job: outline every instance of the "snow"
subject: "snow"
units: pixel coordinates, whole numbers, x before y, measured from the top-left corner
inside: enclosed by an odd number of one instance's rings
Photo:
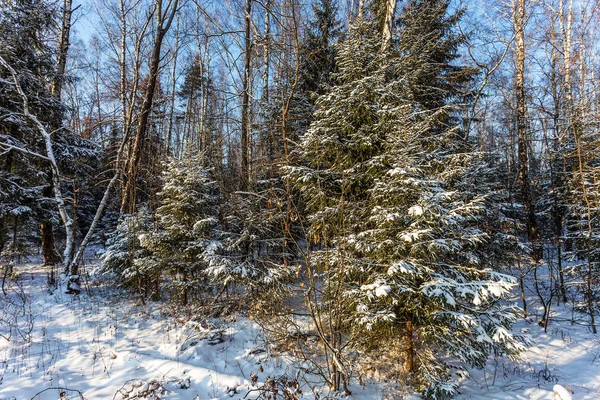
[[[19,206],[13,209],[9,212],[11,215],[18,216],[29,213],[32,211],[30,207],[24,206]]]
[[[555,400],[572,400],[571,392],[562,386],[557,384],[553,388],[554,396]]]
[[[422,207],[418,205],[413,205],[415,206],[410,207],[408,211],[408,214],[411,216],[422,216],[424,212]]]
[[[155,398],[146,394],[164,390],[163,399],[231,399],[256,398],[269,376],[300,377],[301,399],[316,399],[315,391],[323,397],[330,394],[320,378],[298,370],[302,363],[290,356],[273,351],[255,322],[247,318],[228,317],[224,320],[198,321],[177,321],[163,313],[161,304],[152,302],[143,307],[127,299],[131,297],[100,284],[87,281],[82,274],[82,293],[78,297],[57,292],[49,293],[45,284],[47,270],[34,264],[16,266],[20,272],[19,289],[14,283],[9,298],[3,298],[0,316],[0,399],[30,399],[40,392],[35,400],[57,400],[60,390],[51,388],[68,388],[67,395],[71,399],[78,399],[79,390],[86,399],[122,399],[125,392],[138,393],[139,398]],[[530,313],[527,319],[520,319],[511,331],[524,336],[532,342],[522,354],[522,361],[515,364],[501,357],[489,361],[484,370],[471,369],[462,379],[457,399],[549,399],[600,399],[600,336],[590,333],[585,315],[574,313],[571,304],[553,305],[553,313],[547,333],[537,324],[541,312],[532,293],[528,291]],[[379,400],[385,398],[385,383],[365,382],[364,388],[353,382],[351,399]],[[381,281],[362,288],[370,291],[374,297],[389,296],[391,287]],[[492,337],[481,337],[482,341],[500,341],[510,332],[499,328]],[[5,325],[9,313],[19,316],[17,325]],[[24,308],[19,306],[17,293],[27,294]],[[358,305],[359,311],[368,312],[366,305]],[[14,307],[6,307],[7,299],[13,301]],[[402,262],[395,266],[401,270]],[[12,336],[7,340],[11,328]]]
[[[458,399],[489,399],[500,400],[529,399],[534,400],[551,399],[590,400],[600,398],[600,335],[595,335],[590,332],[588,316],[573,311],[573,303],[557,305],[554,297],[551,317],[547,332],[537,323],[541,319],[542,309],[532,287],[532,282],[526,280],[526,290],[529,314],[526,319],[520,318],[512,328],[512,332],[523,336],[530,342],[521,354],[521,362],[514,363],[502,358],[490,360],[484,370],[470,369],[470,378],[463,380]],[[509,331],[499,328],[492,337],[493,341],[501,341]],[[519,294],[515,291],[514,298],[517,303]]]
[[[224,320],[215,320],[213,324],[207,322],[177,321],[161,312],[162,304],[149,302],[145,307],[126,299],[132,296],[90,282],[82,283],[81,296],[64,295],[59,289],[50,294],[46,285],[46,269],[38,265],[19,265],[22,291],[15,286],[17,292],[28,293],[25,306],[11,311],[32,310],[20,316],[19,329],[14,329],[10,340],[5,339],[10,327],[3,324],[8,310],[4,297],[0,306],[0,399],[30,399],[40,393],[34,400],[56,400],[64,390],[69,399],[79,399],[79,392],[87,399],[123,399],[127,392],[131,398],[159,398],[148,395],[154,390],[157,394],[163,391],[161,399],[256,399],[269,376],[274,379],[284,376],[294,379],[299,376],[299,388],[303,393],[301,399],[316,399],[313,389],[322,396],[328,393],[326,386],[319,377],[304,373],[297,375],[301,363],[283,355],[272,352],[257,324],[250,319],[229,317]],[[350,388],[357,393],[356,398],[377,399],[377,385],[369,384]],[[27,333],[30,320],[34,329]]]
[[[362,285],[360,289],[367,292],[367,296],[371,299],[375,297],[383,297],[388,296],[391,291],[392,291],[392,287],[386,284],[382,280],[378,280],[374,283],[366,285]]]

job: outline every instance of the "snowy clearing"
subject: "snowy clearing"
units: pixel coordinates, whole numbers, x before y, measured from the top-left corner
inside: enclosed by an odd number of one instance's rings
[[[15,300],[11,307],[7,301],[3,307],[0,346],[0,399],[57,399],[64,390],[68,398],[103,399],[252,399],[267,394],[267,388],[278,387],[280,399],[284,388],[289,388],[291,399],[335,398],[337,394],[329,393],[318,377],[298,371],[299,362],[274,352],[266,343],[258,324],[246,318],[211,323],[175,322],[172,318],[162,315],[160,303],[149,303],[144,307],[136,305],[123,294],[90,285],[92,297],[85,291],[78,297],[57,292],[49,293],[46,284],[46,271],[38,265],[19,266],[22,272],[18,281],[25,293],[25,308],[15,306],[19,301],[14,290],[9,298]],[[571,326],[571,306],[556,309],[547,334],[535,322],[535,314],[517,323],[513,329],[530,336],[533,344],[522,355],[523,361],[516,365],[501,359],[490,361],[485,371],[471,371],[472,377],[464,380],[458,399],[553,399],[558,384],[576,399],[600,399],[600,338],[590,333],[583,320]],[[361,387],[355,379],[351,399],[394,399],[403,394],[391,390],[382,383],[367,383]],[[273,378],[271,386],[265,385],[268,377]],[[15,317],[9,325],[9,315]]]

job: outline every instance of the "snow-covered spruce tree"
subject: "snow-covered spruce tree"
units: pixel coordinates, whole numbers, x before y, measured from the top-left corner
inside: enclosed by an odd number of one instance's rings
[[[308,230],[306,239],[321,246],[306,255],[307,273],[307,287],[305,294],[311,315],[324,349],[323,359],[328,361],[323,375],[333,389],[338,390],[346,386],[351,372],[345,359],[345,352],[354,339],[346,336],[352,326],[350,318],[352,313],[347,302],[340,295],[349,288],[347,277],[349,273],[360,269],[363,263],[370,261],[349,250],[351,235],[361,229],[361,225],[368,219],[369,188],[373,186],[375,177],[380,173],[382,166],[377,160],[384,146],[385,132],[380,125],[379,110],[386,80],[386,72],[380,67],[385,60],[379,53],[381,46],[377,31],[366,20],[359,20],[351,27],[348,39],[338,44],[336,60],[338,71],[335,75],[336,84],[331,87],[329,92],[319,97],[311,126],[303,138],[297,151],[300,165],[285,167],[286,176],[300,192],[306,202]]]
[[[335,50],[333,45],[339,38],[341,34],[341,24],[338,17],[338,8],[336,2],[329,0],[321,0],[312,4],[312,17],[307,23],[306,35],[301,44],[300,55],[300,76],[298,92],[307,96],[311,93],[315,93],[322,94],[327,86],[332,83],[332,73],[335,72]]]
[[[451,0],[411,0],[401,8],[398,18],[398,34],[397,49],[404,59],[404,73],[411,93],[415,101],[425,110],[445,110],[437,115],[442,125],[451,125],[457,123],[458,111],[467,104],[467,100],[472,96],[472,83],[479,71],[472,67],[458,63],[460,45],[464,45],[466,41],[465,35],[456,29],[466,9],[451,10]]]
[[[329,93],[319,98],[314,122],[302,141],[300,153],[307,166],[287,167],[288,176],[304,194],[309,211],[309,238],[320,245],[320,250],[308,254],[309,281],[318,273],[319,279],[310,283],[307,295],[313,316],[319,306],[322,310],[315,322],[335,361],[331,367],[330,383],[336,389],[336,379],[345,379],[350,374],[343,362],[345,348],[353,347],[376,352],[381,361],[383,348],[388,348],[388,355],[403,354],[404,368],[417,388],[430,397],[439,398],[456,393],[456,383],[450,378],[450,363],[482,367],[491,353],[514,356],[520,348],[510,329],[517,311],[503,301],[514,284],[513,279],[491,269],[512,262],[516,237],[502,233],[503,214],[496,202],[502,195],[493,188],[493,172],[482,156],[474,153],[455,128],[439,129],[440,116],[448,110],[426,111],[414,99],[404,75],[404,59],[391,51],[382,52],[378,32],[366,21],[358,20],[351,29],[349,38],[339,46],[337,83]]]
[[[53,36],[55,11],[52,5],[42,0],[19,0],[15,1],[0,1],[0,55],[5,65],[0,66],[0,153],[3,157],[0,166],[0,192],[9,193],[11,204],[6,204],[11,211],[6,216],[0,209],[0,227],[6,223],[22,225],[27,219],[41,226],[42,253],[46,264],[53,265],[61,259],[55,251],[52,226],[58,221],[57,202],[54,193],[60,186],[68,206],[60,213],[67,232],[72,232],[67,239],[63,238],[67,243],[74,242],[77,228],[86,219],[82,209],[72,210],[80,204],[89,203],[81,200],[83,187],[91,186],[92,176],[96,176],[95,161],[99,152],[99,146],[72,133],[59,125],[66,107],[50,92],[56,72],[54,53],[48,37]],[[51,147],[57,163],[57,171],[53,172],[47,146]],[[61,183],[52,182],[59,170]],[[73,246],[67,245],[70,257],[74,250]],[[48,141],[43,137],[42,130],[48,132]],[[69,218],[73,220],[69,223],[64,222]]]
[[[598,333],[596,315],[600,308],[600,290],[599,286],[600,278],[600,188],[599,184],[600,170],[600,161],[597,155],[600,148],[600,141],[598,137],[598,126],[596,122],[584,120],[583,116],[578,116],[579,120],[572,124],[576,148],[575,157],[575,169],[569,182],[570,188],[570,208],[566,225],[568,234],[567,239],[572,240],[574,245],[572,250],[566,254],[573,263],[567,269],[568,274],[575,278],[576,282],[572,287],[576,287],[583,299],[577,303],[578,310],[587,313],[590,318],[590,326],[593,333]]]
[[[453,147],[452,130],[430,137],[431,128],[429,116],[421,122],[422,113],[417,120],[409,120],[401,124],[410,132],[406,138],[393,133],[385,157],[390,166],[370,191],[372,208],[369,220],[371,229],[354,234],[357,251],[362,251],[374,263],[361,271],[359,280],[347,294],[357,307],[356,322],[372,333],[364,336],[366,346],[372,346],[383,339],[382,332],[394,332],[405,358],[405,370],[413,374],[417,386],[425,390],[426,395],[436,398],[456,393],[457,383],[451,379],[449,366],[454,363],[483,368],[490,354],[517,355],[520,346],[509,329],[516,318],[516,309],[503,301],[514,284],[514,279],[495,271],[494,267],[511,265],[518,240],[513,236],[506,237],[499,226],[492,226],[502,215],[495,202],[496,194],[480,188],[482,162],[465,146]]]
[[[170,293],[172,299],[183,305],[187,305],[191,297],[208,289],[206,275],[208,266],[219,258],[218,253],[221,247],[217,237],[219,194],[219,190],[208,169],[204,166],[203,157],[188,155],[182,160],[173,160],[168,163],[164,175],[164,186],[159,194],[160,204],[156,211],[156,225],[153,231],[140,236],[140,245],[150,251],[152,255],[134,260],[135,267],[152,275],[162,276],[162,283]]]
[[[26,222],[52,218],[56,207],[50,198],[53,194],[44,195],[43,186],[47,180],[47,161],[24,151],[45,154],[42,140],[34,125],[23,114],[22,101],[15,89],[13,79],[8,69],[0,65],[0,245],[6,241],[6,236],[2,233],[10,230],[12,235]],[[0,1],[0,55],[15,70],[24,93],[28,100],[30,111],[39,117],[40,121],[47,122],[60,111],[61,105],[50,95],[48,84],[54,70],[54,64],[50,47],[44,39],[52,29],[53,12],[48,2],[35,0],[20,0],[16,1]]]
[[[118,284],[125,288],[137,291],[140,296],[158,298],[160,294],[157,287],[159,276],[148,276],[148,268],[142,268],[133,260],[142,259],[150,256],[150,251],[140,246],[139,232],[147,232],[152,230],[152,215],[147,207],[140,207],[135,215],[125,215],[119,222],[115,230],[109,234],[104,248],[99,254],[102,261],[97,271],[101,274],[114,275]]]

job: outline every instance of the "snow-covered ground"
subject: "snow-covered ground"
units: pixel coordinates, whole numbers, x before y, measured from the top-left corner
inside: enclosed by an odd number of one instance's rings
[[[117,292],[94,286],[90,297],[85,290],[78,297],[57,292],[49,293],[46,284],[46,271],[37,265],[31,264],[19,267],[23,297],[14,287],[0,309],[0,334],[5,336],[12,331],[10,341],[0,337],[0,400],[57,399],[63,391],[71,399],[116,399],[152,398],[173,399],[255,399],[270,386],[265,384],[269,376],[280,391],[286,386],[300,399],[316,399],[315,390],[321,397],[332,398],[317,377],[297,373],[295,361],[275,353],[266,345],[259,328],[252,320],[244,319],[222,321],[211,325],[204,323],[179,323],[161,314],[160,304],[151,303],[141,307]],[[583,316],[576,316],[577,324],[571,325],[571,306],[554,307],[553,318],[546,334],[536,323],[535,309],[529,321],[520,321],[514,329],[531,337],[532,344],[522,355],[523,361],[516,365],[503,360],[491,360],[485,371],[472,371],[472,377],[464,382],[459,399],[553,399],[553,386],[558,383],[573,390],[573,399],[600,399],[600,337],[590,333]],[[389,398],[382,384],[367,384],[364,388],[357,384],[351,388],[355,399],[378,399]]]
[[[91,297],[85,290],[78,296],[67,295],[58,290],[50,294],[46,284],[46,272],[38,265],[19,266],[19,289],[9,291],[16,306],[2,305],[7,314],[0,314],[0,333],[5,336],[12,329],[11,341],[0,337],[0,400],[57,399],[62,391],[71,399],[126,399],[140,398],[185,399],[251,399],[277,388],[280,396],[286,387],[299,398],[315,398],[313,388],[323,394],[324,386],[315,376],[298,375],[290,360],[270,352],[256,323],[246,318],[222,321],[217,324],[178,322],[161,314],[161,304],[150,303],[142,307],[113,291],[95,288]],[[378,387],[372,385],[372,390],[361,387],[353,388],[371,398],[380,398],[377,393]],[[21,291],[26,294],[23,308],[23,298],[16,295]],[[18,326],[4,322],[17,319]],[[269,376],[274,384],[266,385]]]
[[[521,355],[522,361],[516,364],[500,360],[491,359],[484,371],[471,371],[472,376],[461,390],[461,399],[555,399],[553,387],[559,385],[571,393],[572,399],[600,399],[600,334],[592,335],[589,323],[589,317],[585,314],[574,312],[572,303],[557,305],[555,296],[551,306],[550,321],[546,333],[539,323],[543,310],[533,288],[532,275],[526,277],[526,297],[529,311],[527,320],[520,319],[513,327],[513,331],[521,334],[531,341],[526,350]],[[541,293],[546,297],[549,293],[548,288],[542,284]],[[544,267],[540,267],[541,275],[544,276]],[[515,299],[520,298],[515,293]]]

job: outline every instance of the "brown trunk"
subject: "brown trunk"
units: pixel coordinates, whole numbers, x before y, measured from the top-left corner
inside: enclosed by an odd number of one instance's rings
[[[50,88],[52,96],[59,100],[61,96],[68,52],[70,45],[70,36],[72,9],[72,0],[64,0],[63,11],[62,25],[58,47],[58,55],[55,75]],[[60,261],[60,258],[55,250],[52,221],[48,219],[42,221],[40,225],[42,254],[44,259],[44,265],[49,266],[53,266]],[[42,193],[44,197],[53,197],[52,186],[52,171],[50,167],[46,167],[46,172],[48,175],[48,185],[44,188]],[[52,130],[56,130],[60,128],[62,123],[62,116],[56,115],[51,124]]]
[[[58,254],[55,249],[54,239],[53,232],[53,225],[51,220],[45,220],[40,224],[41,232],[41,241],[42,253],[44,260],[44,266],[53,266],[61,260]],[[45,186],[42,192],[43,196],[49,198],[53,196],[52,186]]]
[[[405,367],[407,372],[411,373],[415,373],[414,356],[413,330],[412,321],[407,321],[406,326],[406,332],[405,336],[406,344],[405,342],[406,350],[406,360]]]
[[[149,77],[148,84],[144,94],[144,98],[137,126],[135,139],[129,161],[121,205],[121,214],[126,212],[133,213],[135,209],[136,181],[143,144],[147,135],[149,118],[151,113],[158,78],[158,74],[160,63],[162,43],[165,36],[171,24],[178,7],[178,0],[174,0],[173,4],[169,6],[163,12],[162,5],[162,0],[156,0],[156,7],[157,23],[156,34],[150,64]]]
[[[43,257],[45,266],[53,266],[60,260],[54,248],[53,228],[51,221],[47,221],[40,224],[41,230],[42,252]]]

